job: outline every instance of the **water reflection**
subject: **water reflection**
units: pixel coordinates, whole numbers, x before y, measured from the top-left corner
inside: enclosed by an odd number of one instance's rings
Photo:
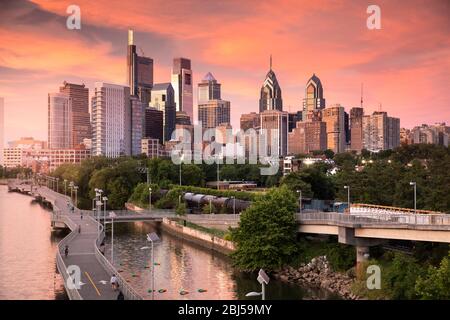
[[[122,276],[147,299],[151,299],[151,273],[149,267],[151,263],[151,245],[146,239],[146,234],[150,232],[156,232],[162,241],[154,246],[155,268],[155,299],[183,299],[187,300],[200,299],[256,299],[244,297],[247,292],[261,290],[255,275],[238,272],[232,267],[230,259],[225,256],[174,236],[157,228],[153,223],[143,222],[136,222],[132,223],[116,223],[114,227],[114,263]],[[303,287],[274,280],[272,280],[266,290],[266,299],[308,299],[312,297],[323,299],[338,298],[326,292]],[[106,240],[106,257],[111,258],[110,236],[109,231]],[[184,291],[189,293],[184,295],[179,293]]]
[[[57,243],[65,236],[59,232],[53,232],[50,223],[50,214],[37,203],[33,202],[29,196],[8,192],[7,186],[0,186],[0,299],[41,299],[52,300],[67,299],[64,289],[62,280],[56,269],[55,255]]]

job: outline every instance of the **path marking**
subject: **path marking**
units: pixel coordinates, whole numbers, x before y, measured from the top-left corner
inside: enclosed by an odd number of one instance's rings
[[[85,270],[85,275],[86,275],[96,291],[99,297],[100,295],[101,297],[101,294],[91,278],[88,272],[86,271]]]

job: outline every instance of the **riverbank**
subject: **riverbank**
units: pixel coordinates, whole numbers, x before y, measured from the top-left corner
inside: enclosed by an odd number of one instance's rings
[[[176,221],[166,218],[164,218],[161,224],[162,229],[179,237],[200,245],[209,249],[219,252],[223,254],[228,254],[234,251],[235,249],[233,242],[226,240],[214,235],[186,226],[181,225]]]
[[[284,268],[277,272],[272,273],[274,277],[283,281],[311,286],[329,291],[336,294],[345,299],[355,300],[361,298],[352,293],[352,288],[354,281],[349,275],[343,273],[331,271],[332,270],[326,256],[319,256],[312,259],[309,263],[300,265],[297,269],[290,266]]]

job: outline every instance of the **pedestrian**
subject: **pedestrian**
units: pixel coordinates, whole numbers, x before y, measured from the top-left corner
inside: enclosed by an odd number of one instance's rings
[[[118,287],[118,281],[116,276],[114,275],[116,274],[113,274],[110,281],[111,285],[113,290],[116,291]]]
[[[81,231],[81,225],[79,225],[78,228],[78,232],[80,235]]]
[[[119,293],[117,297],[117,300],[124,300],[124,296],[122,292],[123,291],[119,291]]]
[[[69,252],[69,248],[67,244],[65,247],[64,254],[65,252],[65,257],[67,258]]]

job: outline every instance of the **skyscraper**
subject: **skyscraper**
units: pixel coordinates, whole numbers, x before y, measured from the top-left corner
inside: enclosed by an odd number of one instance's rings
[[[350,132],[351,138],[350,140],[351,150],[359,153],[363,148],[363,141],[362,122],[364,114],[364,109],[360,107],[355,107],[350,110]]]
[[[0,97],[0,165],[3,165],[3,158],[4,140],[4,98],[2,97]]]
[[[72,101],[67,93],[48,93],[48,147],[51,149],[67,149],[72,147]]]
[[[340,153],[345,152],[346,143],[345,128],[345,111],[343,107],[338,104],[333,106],[328,107],[322,110],[322,121],[326,123],[327,137],[327,148],[332,150],[336,153]]]
[[[151,97],[151,90],[153,86],[153,59],[143,56],[139,56],[136,52],[136,47],[134,44],[133,35],[133,31],[129,29],[128,34],[127,66],[127,73],[128,85],[130,88],[130,95],[138,96],[141,101],[144,105],[144,107],[148,107]]]
[[[130,126],[131,130],[131,155],[141,155],[141,141],[143,137],[144,125],[145,116],[144,111],[143,102],[139,100],[138,96],[130,96],[131,120]]]
[[[268,110],[261,113],[260,112],[261,134],[265,133],[266,137],[265,139],[267,146],[267,155],[272,155],[277,152],[271,148],[273,147],[278,147],[278,156],[283,156],[287,154],[288,144],[287,138],[288,128],[288,113],[283,111],[275,110]],[[272,146],[272,138],[277,141],[276,145]],[[272,137],[274,133],[277,137]]]
[[[393,149],[400,145],[400,119],[391,117],[388,117],[386,112],[379,111],[372,114],[363,116],[362,128],[363,132],[363,148],[373,152],[377,152],[381,150]]]
[[[322,121],[320,115],[314,116],[312,111],[309,116],[313,116],[307,121],[300,121],[296,123],[296,127],[290,132],[288,133],[289,153],[293,155],[302,154],[307,154],[313,151],[321,151],[326,150],[327,146],[327,140],[326,123]]]
[[[320,79],[314,74],[308,81],[306,85],[305,96],[303,103],[303,118],[306,118],[309,111],[321,110],[321,109],[325,108],[325,100],[323,96],[323,88]]]
[[[223,123],[230,123],[230,101],[221,100],[221,86],[213,76],[211,73],[207,73],[198,87],[198,119],[202,124],[202,128],[214,128]]]
[[[268,110],[277,110],[281,111],[283,110],[281,89],[279,85],[275,74],[272,68],[272,57],[270,57],[270,69],[266,76],[266,77],[261,88],[259,104],[259,109],[261,113]]]
[[[193,84],[191,65],[191,60],[184,58],[174,58],[173,63],[171,82],[174,93],[174,99],[176,106],[176,111],[184,111],[190,118],[193,123]]]
[[[92,135],[91,128],[89,109],[89,90],[83,83],[82,85],[64,82],[62,87],[60,87],[60,92],[68,95],[71,102],[71,125],[72,143],[72,147],[76,147],[82,144],[84,139],[90,139]]]
[[[163,144],[164,132],[163,120],[164,116],[164,112],[155,108],[150,107],[145,109],[145,129],[144,138],[158,139],[160,144]]]
[[[92,140],[92,155],[103,155],[107,157],[118,157],[122,155],[131,155],[131,123],[130,88],[119,85],[97,82],[95,86],[94,96],[92,98],[92,127],[93,131]]]
[[[171,83],[158,83],[160,84],[155,84],[152,90],[152,95],[150,105],[151,107],[163,112],[163,125],[164,129],[163,136],[163,141],[169,141],[173,132],[175,129],[176,111],[174,97],[174,90]]]

